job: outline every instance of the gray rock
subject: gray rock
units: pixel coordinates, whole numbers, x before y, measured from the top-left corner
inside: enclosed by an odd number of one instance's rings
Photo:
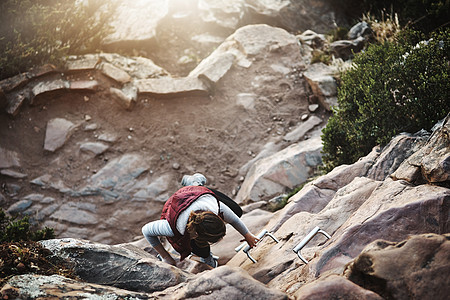
[[[450,258],[448,254],[450,246],[449,234],[442,235],[434,234],[424,234],[422,235],[414,235],[401,242],[392,242],[385,240],[378,240],[367,246],[359,256],[350,263],[346,276],[348,279],[364,288],[371,290],[384,298],[401,299],[410,299],[412,294],[416,299],[445,299],[450,292],[450,280],[446,275],[450,270]]]
[[[24,72],[9,78],[0,81],[0,86],[1,90],[5,93],[8,93],[14,90],[24,86],[29,82],[29,74],[26,72]]]
[[[93,211],[93,213],[85,210],[81,208],[79,203],[70,202],[64,204],[57,210],[51,215],[51,219],[58,221],[67,222],[74,224],[83,225],[95,225],[99,223],[99,219]]]
[[[428,233],[448,232],[449,224],[448,219],[444,216],[448,214],[448,202],[450,198],[450,189],[428,185],[412,186],[403,181],[392,181],[387,179],[375,189],[368,199],[358,209],[342,226],[345,231],[335,233],[337,237],[333,243],[325,248],[317,264],[317,274],[321,274],[328,270],[337,268],[342,270],[344,265],[355,257],[369,244],[377,239],[383,239],[398,243],[410,235]],[[379,228],[389,228],[383,231]]]
[[[143,57],[134,57],[133,60],[129,61],[127,65],[121,67],[124,70],[134,78],[138,79],[155,78],[169,75],[168,72],[161,67],[156,65],[153,61],[147,58]]]
[[[87,55],[79,56],[69,56],[66,61],[65,65],[65,69],[69,71],[87,71],[96,69],[99,64],[101,61],[98,55],[94,54],[85,54]]]
[[[269,300],[276,299],[288,299],[287,295],[277,290],[270,289],[254,279],[245,272],[238,268],[232,268],[227,266],[223,266],[203,273],[194,279],[188,282],[178,289],[170,289],[161,293],[156,293],[155,297],[170,297],[173,299],[198,299],[199,295],[203,299],[265,299]]]
[[[321,34],[319,34],[311,30],[307,30],[298,35],[297,36],[297,37],[302,43],[307,45],[315,49],[322,49],[326,41],[325,35]]]
[[[94,131],[98,129],[99,128],[98,124],[94,123],[88,123],[90,124],[86,124],[84,127],[84,130],[87,131]]]
[[[295,299],[338,299],[357,300],[361,299],[372,300],[380,300],[384,299],[378,294],[362,287],[341,276],[335,275],[330,275],[303,286],[294,293]]]
[[[120,0],[114,16],[110,20],[110,24],[114,31],[103,41],[104,47],[108,49],[114,49],[122,47],[125,47],[131,43],[147,43],[155,39],[157,26],[168,13],[169,0],[161,0],[138,2],[131,3],[127,1]]]
[[[290,189],[292,189],[305,182],[311,176],[313,171],[321,162],[321,156],[320,152],[322,148],[321,139],[317,137],[293,145],[275,154],[258,161],[251,167],[243,184],[236,197],[236,201],[240,203],[255,202],[262,200],[267,200]]]
[[[1,171],[0,169],[0,174],[10,177],[18,179],[22,179],[27,177],[29,175],[19,172],[9,169],[2,169]]]
[[[170,97],[170,98],[177,97],[202,96],[208,96],[209,92],[208,87],[199,79],[195,77],[169,78],[166,78],[161,78],[136,80],[135,85],[138,89],[140,94],[147,94],[155,96]]]
[[[237,29],[240,22],[244,15],[244,9],[242,1],[237,0],[221,1],[199,0],[198,4],[198,8],[200,12],[200,18],[206,23],[210,23],[224,28],[233,30]]]
[[[78,126],[73,123],[65,119],[61,118],[56,118],[50,120],[47,124],[44,146],[44,150],[54,152],[58,149],[62,147],[66,142],[72,133],[72,131]]]
[[[22,213],[32,205],[34,203],[30,200],[24,200],[26,199],[22,200],[21,200],[13,204],[6,210],[8,214],[15,215]]]
[[[368,170],[367,177],[377,180],[384,180],[386,177],[391,175],[404,161],[421,147],[426,141],[426,137],[416,136],[411,135],[407,134],[402,134],[395,137],[382,149],[380,154],[373,166]]]
[[[205,34],[196,35],[191,38],[191,40],[202,45],[203,45],[204,48],[211,47],[216,47],[221,44],[224,40],[225,38],[219,36],[208,34],[210,33],[203,33]]]
[[[70,80],[68,89],[71,91],[84,91],[93,92],[97,91],[99,87],[99,83],[95,80],[80,80],[78,81],[71,81]]]
[[[363,37],[371,32],[371,29],[369,25],[364,21],[358,23],[351,28],[348,33],[348,38],[351,40],[355,39],[359,37]]]
[[[344,59],[342,60],[347,60],[351,58],[353,55],[353,53],[356,53],[362,50],[364,46],[365,42],[365,38],[361,36],[357,38],[352,40],[342,40],[336,41],[330,44],[330,48],[332,53],[337,57]]]
[[[131,81],[131,76],[125,71],[109,63],[103,63],[100,68],[102,73],[112,79],[119,83],[124,84]]]
[[[22,90],[14,91],[6,95],[7,103],[6,107],[5,109],[7,113],[13,116],[16,116],[20,110],[23,104],[31,98],[31,91],[27,89]]]
[[[13,167],[20,167],[20,163],[19,156],[17,152],[0,147],[0,169],[5,169]]]
[[[450,129],[450,115],[448,115],[434,130],[431,136],[427,140],[426,144],[420,149],[419,149],[403,162],[399,167],[391,176],[395,179],[403,179],[415,184],[419,184],[425,181],[426,182],[440,184],[445,186],[450,180],[450,158],[449,139],[447,133]]]
[[[116,135],[109,133],[104,133],[98,136],[98,140],[110,143],[113,143],[117,141],[118,137]]]
[[[32,180],[31,183],[40,186],[44,186],[48,184],[51,180],[51,175],[49,174],[45,174],[41,176]]]
[[[189,76],[204,79],[207,84],[211,86],[219,81],[230,69],[236,57],[231,53],[227,52],[223,53],[218,52],[209,56],[200,63],[194,70],[190,72]]]
[[[42,221],[50,216],[58,209],[59,205],[57,204],[52,204],[48,206],[47,206],[44,208],[38,210],[36,215],[35,217],[38,222]]]
[[[319,107],[319,105],[317,104],[312,104],[308,106],[308,110],[311,112],[315,112]]]
[[[292,32],[304,31],[310,29],[319,32],[327,32],[334,28],[336,23],[341,24],[345,24],[343,12],[333,6],[329,1],[323,0],[318,1],[316,0],[292,1],[287,0],[277,1],[246,0],[245,5],[248,10],[247,14],[250,19],[262,19],[266,23],[275,26],[285,28]]]
[[[160,261],[143,250],[131,245],[118,246],[114,246],[92,243],[87,241],[74,239],[53,239],[39,242],[45,247],[52,251],[54,255],[70,261],[74,264],[74,269],[76,273],[83,281],[91,283],[117,287],[131,291],[151,293],[149,292],[159,291],[178,284],[185,281],[190,275],[175,267],[169,265]]]
[[[130,109],[132,105],[133,101],[133,98],[124,93],[122,90],[112,87],[109,90],[110,93],[114,100],[122,107],[126,109]]]
[[[32,93],[30,101],[30,105],[34,104],[36,97],[44,94],[52,92],[63,91],[69,88],[70,86],[69,82],[62,79],[54,79],[56,80],[48,81],[41,81],[36,84],[32,89]]]
[[[170,185],[171,175],[163,175],[153,180],[148,184],[139,189],[135,194],[134,192],[132,199],[135,201],[146,201],[150,200],[159,201],[165,202],[169,197],[168,189]]]
[[[31,274],[24,274],[15,276],[9,279],[6,285],[2,288],[0,292],[4,297],[22,299],[34,299],[47,298],[60,299],[67,298],[68,294],[75,295],[80,295],[86,299],[155,299],[144,293],[139,293],[107,286],[78,281],[59,275],[51,275],[51,276]]]
[[[337,105],[337,84],[335,79],[332,75],[334,72],[334,70],[322,63],[317,63],[310,66],[304,74],[304,76],[308,82],[313,92],[318,98],[321,106],[330,111],[332,106]]]
[[[44,198],[44,195],[42,194],[29,194],[22,198],[25,200],[30,200],[36,202],[42,202]]]
[[[256,94],[252,93],[241,93],[237,95],[236,104],[241,106],[249,110],[253,110],[254,108],[257,96]]]
[[[321,118],[315,116],[311,116],[306,122],[302,123],[293,130],[287,134],[282,138],[286,141],[293,142],[297,142],[301,140],[305,135],[305,134],[311,130],[316,126],[322,123],[322,119]]]
[[[276,51],[285,47],[298,47],[298,43],[295,37],[283,29],[269,26],[264,24],[259,25],[250,25],[239,29],[230,37],[226,40],[234,40],[238,42],[242,48],[242,52],[246,54],[249,57],[255,56],[265,51]]]
[[[115,201],[127,199],[131,199],[132,195],[138,191],[141,188],[142,182],[136,179],[144,173],[148,171],[149,167],[147,162],[139,155],[133,154],[127,154],[110,161],[101,169],[88,180],[88,184],[77,192],[77,195],[101,195],[108,201]]]
[[[88,143],[84,143],[80,146],[80,150],[85,152],[89,152],[95,155],[98,155],[103,153],[109,149],[109,146],[103,143],[99,142],[86,142]]]

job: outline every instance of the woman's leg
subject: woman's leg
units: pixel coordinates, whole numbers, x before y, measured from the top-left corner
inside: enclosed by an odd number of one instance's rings
[[[202,262],[205,263],[214,268],[216,268],[218,265],[217,261],[213,256],[211,252],[209,244],[207,247],[198,247],[198,246],[195,242],[195,240],[191,240],[191,244],[192,252],[198,256],[200,257]]]
[[[205,258],[207,258],[210,254],[210,248],[209,244],[207,247],[199,247],[195,242],[195,240],[191,240],[191,244],[192,252],[193,253],[200,257]]]

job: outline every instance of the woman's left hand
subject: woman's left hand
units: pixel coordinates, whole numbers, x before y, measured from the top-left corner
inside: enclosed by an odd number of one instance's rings
[[[244,235],[244,237],[246,241],[251,248],[255,247],[259,241],[259,239],[250,232],[248,232],[248,233]]]

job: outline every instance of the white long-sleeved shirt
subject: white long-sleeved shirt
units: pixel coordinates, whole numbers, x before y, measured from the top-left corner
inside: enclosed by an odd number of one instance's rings
[[[227,205],[220,203],[220,211],[219,210],[218,200],[212,194],[205,194],[200,197],[190,205],[183,211],[180,214],[177,220],[176,227],[179,232],[183,235],[185,232],[187,223],[191,212],[194,211],[211,211],[217,215],[221,212],[223,213],[224,221],[233,226],[240,234],[244,235],[249,232],[245,224],[240,219]],[[142,231],[144,236],[153,247],[161,244],[158,236],[167,236],[172,237],[174,234],[167,220],[164,219],[151,222],[143,226]]]

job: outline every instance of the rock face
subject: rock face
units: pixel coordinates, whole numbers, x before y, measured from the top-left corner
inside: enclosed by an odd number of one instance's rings
[[[450,235],[425,234],[423,235],[413,236],[404,241],[397,243],[382,241],[375,241],[367,246],[362,252],[348,267],[346,277],[353,282],[366,289],[372,290],[385,299],[411,299],[412,294],[414,298],[445,299],[450,291],[450,278],[442,274],[448,274],[450,267],[449,253],[450,249]]]
[[[415,135],[404,134],[393,138],[390,144],[382,149],[375,148],[372,153],[350,166],[341,166],[324,176],[315,179],[290,199],[286,207],[275,214],[266,226],[281,241],[278,245],[270,239],[266,239],[250,252],[257,263],[252,263],[245,254],[239,253],[227,263],[231,266],[238,266],[246,270],[255,278],[273,288],[280,289],[290,295],[295,293],[295,297],[312,297],[320,294],[325,286],[329,286],[329,294],[344,295],[354,289],[356,294],[369,298],[387,297],[397,292],[400,298],[404,297],[402,293],[415,293],[415,287],[408,287],[409,282],[414,281],[400,275],[403,279],[390,277],[394,282],[387,285],[382,281],[374,280],[373,284],[367,281],[368,275],[360,275],[361,279],[352,281],[361,287],[357,287],[340,277],[336,279],[326,277],[331,274],[343,275],[347,264],[354,262],[363,250],[377,239],[384,240],[386,244],[399,243],[397,247],[392,247],[392,251],[401,247],[409,236],[429,233],[440,234],[448,233],[450,229],[447,216],[450,191],[447,187],[427,184],[414,185],[404,180],[393,180],[395,174],[402,164],[419,153],[429,150],[422,158],[438,156],[448,143],[439,133],[446,128],[449,121],[445,118],[444,122],[435,127],[433,133],[425,135],[422,131]],[[329,241],[322,235],[316,236],[301,249],[301,255],[310,262],[305,266],[292,250],[316,225],[332,236]],[[377,269],[364,255],[360,261],[362,271],[371,274]],[[417,265],[425,266],[425,263],[405,254],[401,262],[402,266]],[[385,265],[386,273],[391,273],[389,268],[396,265],[397,261],[392,254],[392,261],[380,253],[379,257]],[[339,282],[347,287],[338,292],[333,286]],[[428,259],[444,250],[437,250],[436,254],[423,254],[422,259]],[[416,271],[404,270],[404,276],[408,276]],[[446,268],[448,257],[446,262],[439,263],[439,268]],[[442,243],[443,237],[436,237],[437,245]],[[434,286],[432,279],[423,286]],[[440,276],[439,283],[445,285],[445,279]],[[441,136],[438,143],[433,137]],[[430,245],[430,252],[437,248]],[[437,294],[436,298],[442,298],[441,294]],[[380,278],[378,274],[371,278]],[[423,177],[421,182],[426,182]]]

